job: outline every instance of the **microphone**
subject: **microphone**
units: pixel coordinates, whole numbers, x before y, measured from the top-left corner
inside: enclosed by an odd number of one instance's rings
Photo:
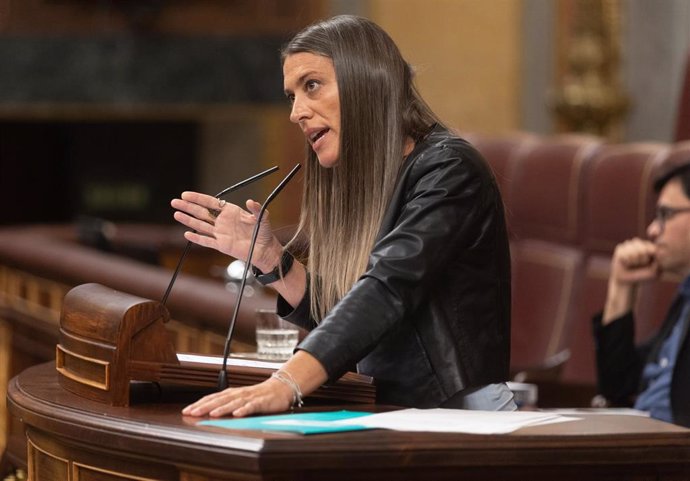
[[[219,192],[215,197],[219,198],[224,195],[235,191],[260,179],[278,170],[278,166],[274,166],[255,175],[241,181]],[[161,301],[161,305],[165,305],[170,294],[174,283],[178,275],[184,260],[189,252],[192,243],[188,241],[175,269],[171,279],[163,297]]]
[[[230,345],[235,324],[239,310],[246,282],[247,273],[250,266],[260,226],[261,220],[267,207],[282,190],[301,167],[301,164],[298,163],[268,196],[262,206],[257,216],[257,220],[252,235],[249,247],[249,251],[245,265],[240,287],[239,287],[237,300],[233,314],[230,323],[227,336],[225,341],[222,365],[218,379],[218,390],[224,390],[228,385],[226,368],[229,355]]]

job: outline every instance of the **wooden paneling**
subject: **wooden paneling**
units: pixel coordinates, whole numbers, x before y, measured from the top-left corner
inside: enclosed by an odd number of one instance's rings
[[[10,436],[18,436],[23,429],[17,419],[9,419],[6,403],[7,386],[11,378],[30,366],[54,359],[59,317],[63,298],[69,287],[58,283],[0,265],[0,337],[0,457],[4,451]],[[211,354],[221,354],[224,348],[225,336],[201,327],[172,320],[166,326],[177,351]],[[39,456],[35,462],[46,464],[50,473],[60,471],[59,463],[49,457]],[[232,341],[232,352],[250,352],[255,350],[255,345],[240,341]],[[67,479],[59,476],[50,479]],[[105,478],[79,478],[83,479],[107,479]]]
[[[36,481],[177,481],[179,477],[176,469],[169,466],[163,466],[151,461],[142,461],[135,459],[125,460],[82,445],[61,441],[48,437],[37,431],[27,432],[28,446],[28,464],[30,480]]]
[[[12,333],[8,322],[0,317],[0,457],[4,451],[7,443],[8,424],[8,420],[6,404],[7,386],[9,382],[11,373],[10,356]]]
[[[518,128],[520,116],[521,22],[522,2],[518,0],[429,0],[371,0],[370,5],[371,18],[382,26],[394,39],[407,59],[417,70],[417,84],[423,96],[442,119],[452,126],[465,130],[496,132]]]

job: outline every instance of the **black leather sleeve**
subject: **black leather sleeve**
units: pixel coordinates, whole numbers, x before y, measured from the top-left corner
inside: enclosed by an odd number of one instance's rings
[[[634,343],[634,318],[631,311],[625,315],[604,326],[602,322],[602,314],[600,313],[593,318],[593,328],[595,345],[598,389],[600,393],[616,406],[630,406],[635,396],[638,392],[642,370],[647,349],[639,350]]]
[[[297,307],[293,308],[282,296],[279,295],[277,301],[277,307],[276,311],[279,316],[284,319],[308,331],[310,331],[318,325],[311,316],[310,313],[310,307],[309,288],[308,284],[304,296]]]

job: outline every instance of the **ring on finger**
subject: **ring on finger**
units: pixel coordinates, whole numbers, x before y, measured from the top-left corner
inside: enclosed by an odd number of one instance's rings
[[[209,208],[207,209],[209,213],[210,216],[214,219],[218,217],[226,203],[227,202],[223,199],[219,199],[219,206],[217,209]]]

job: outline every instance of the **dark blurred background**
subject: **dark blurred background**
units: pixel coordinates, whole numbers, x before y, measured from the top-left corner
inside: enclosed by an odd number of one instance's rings
[[[157,0],[69,1],[0,1],[0,201],[4,207],[0,216],[1,224],[60,223],[93,217],[115,222],[171,223],[169,200],[188,188],[214,193],[269,164],[299,161],[298,156],[282,155],[283,148],[273,148],[270,158],[266,145],[276,141],[289,146],[273,128],[278,111],[287,118],[278,51],[290,34],[324,13],[319,1],[183,1]],[[259,197],[273,185],[269,179],[267,187],[255,186],[238,197]],[[301,153],[298,137],[293,133],[297,153]]]
[[[578,129],[560,119],[556,101],[572,80],[572,61],[585,24],[594,25],[593,0],[358,0],[0,0],[0,224],[63,223],[87,216],[115,222],[172,223],[169,200],[187,188],[214,193],[244,177],[274,164],[288,169],[303,156],[301,133],[287,121],[288,109],[283,99],[279,47],[295,32],[315,20],[342,12],[369,16],[389,31],[417,71],[419,88],[432,106],[450,125],[462,131],[493,132],[524,130],[540,133]],[[672,140],[686,51],[690,42],[690,1],[602,0],[614,54],[607,61],[615,75],[609,92],[625,105],[605,135],[619,141]],[[272,208],[272,218],[280,224],[292,224],[298,216],[299,178]],[[241,203],[248,197],[263,198],[277,181],[278,175],[229,199]]]

